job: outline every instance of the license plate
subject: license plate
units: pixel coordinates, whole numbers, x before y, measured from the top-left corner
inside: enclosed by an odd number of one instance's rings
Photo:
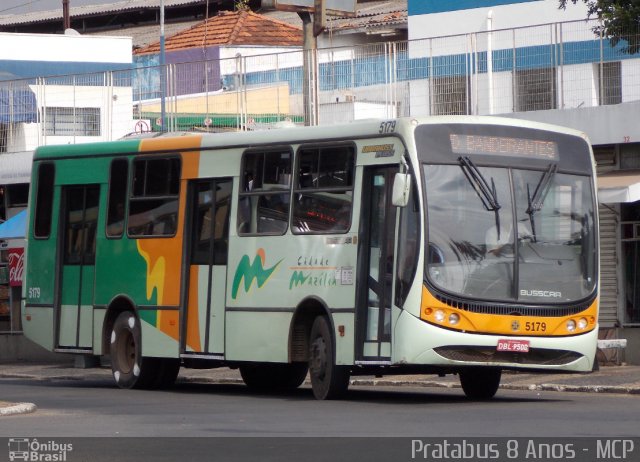
[[[530,341],[526,340],[499,339],[497,346],[497,351],[515,352],[522,353],[528,353],[530,348]]]

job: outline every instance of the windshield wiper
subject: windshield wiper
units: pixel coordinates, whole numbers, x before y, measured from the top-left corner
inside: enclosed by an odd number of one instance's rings
[[[470,158],[461,156],[458,160],[466,177],[478,195],[483,205],[487,211],[493,211],[495,214],[495,218],[497,235],[497,239],[500,240],[500,227],[499,210],[501,206],[498,201],[496,187],[493,178],[491,178],[491,186],[484,176],[475,165]]]
[[[550,164],[547,170],[542,175],[536,186],[536,187],[532,196],[530,192],[529,184],[527,184],[527,189],[528,207],[526,212],[529,216],[533,240],[535,242],[537,241],[536,234],[534,217],[534,213],[539,211],[543,208],[544,201],[551,185],[551,181],[557,170],[557,164]]]

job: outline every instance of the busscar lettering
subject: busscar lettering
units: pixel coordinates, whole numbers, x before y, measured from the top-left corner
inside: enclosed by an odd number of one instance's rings
[[[520,289],[520,296],[540,297],[555,298],[562,298],[562,293],[558,291],[540,290],[534,290]]]

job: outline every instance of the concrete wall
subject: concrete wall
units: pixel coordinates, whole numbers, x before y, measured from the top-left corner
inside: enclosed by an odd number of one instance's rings
[[[627,142],[640,142],[640,127],[637,122],[640,111],[640,101],[615,105],[586,108],[525,112],[502,114],[507,117],[536,121],[554,124],[577,129],[585,132],[593,145],[617,144]]]

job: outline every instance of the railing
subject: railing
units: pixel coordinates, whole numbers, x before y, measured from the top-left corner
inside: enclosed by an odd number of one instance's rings
[[[581,21],[409,41],[317,50],[312,61],[317,63],[315,73],[303,75],[303,51],[259,55],[257,47],[244,51],[254,55],[168,65],[162,68],[147,57],[136,57],[133,69],[92,74],[49,77],[0,83],[0,152],[32,150],[39,145],[117,139],[134,130],[242,130],[270,127],[285,119],[300,124],[306,123],[337,124],[360,118],[454,114],[502,114],[525,111],[590,107],[640,100],[640,57],[623,53],[624,42],[614,47],[607,38],[594,31],[595,22]],[[307,101],[303,100],[303,81],[311,78],[317,91]]]
[[[133,68],[90,74],[59,76],[0,82],[0,153],[30,151],[41,145],[113,140],[135,131],[181,130],[214,131],[270,128],[285,120],[298,124],[339,124],[360,118],[457,114],[504,114],[527,111],[592,107],[640,100],[640,56],[625,54],[623,42],[612,47],[610,40],[593,30],[597,23],[581,21],[409,41],[317,50],[310,61],[317,63],[315,72],[304,75],[302,50],[260,55],[258,48],[244,49],[245,56],[158,66],[149,57],[136,57]],[[303,84],[309,80],[316,90],[306,101],[303,95]]]

